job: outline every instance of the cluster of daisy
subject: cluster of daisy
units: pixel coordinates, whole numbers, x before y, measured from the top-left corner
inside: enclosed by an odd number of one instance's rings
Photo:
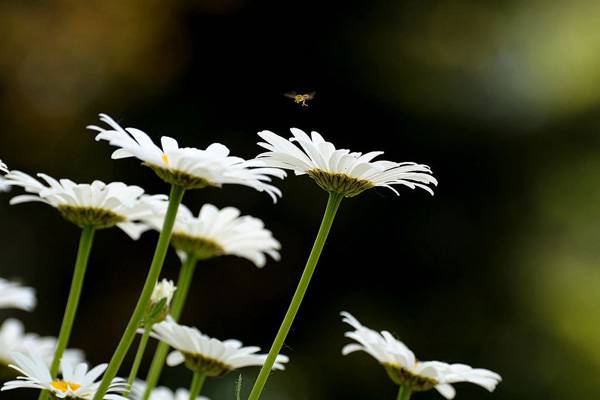
[[[56,349],[57,339],[53,337],[41,337],[34,333],[25,333],[24,324],[19,320],[12,317],[3,321],[0,327],[0,371],[4,377],[12,375],[11,368],[23,374],[20,380],[6,382],[2,390],[24,387],[48,388],[54,393],[59,393],[64,381],[50,378],[49,367]],[[33,311],[37,301],[34,289],[0,278],[0,309],[14,308],[26,311]],[[74,365],[81,363],[84,356],[81,350],[69,349],[64,352],[63,359],[64,367],[67,372],[65,380],[70,381]],[[72,388],[64,390],[76,390]]]
[[[5,369],[12,363],[12,353],[29,353],[34,354],[46,364],[49,365],[54,353],[56,346],[56,338],[52,337],[41,337],[34,333],[26,333],[23,322],[14,318],[8,318],[1,323],[0,328],[0,369],[9,372]],[[8,309],[12,308],[27,311],[33,311],[37,303],[35,291],[33,288],[23,286],[18,283],[9,281],[0,277],[0,309]],[[72,349],[65,352],[65,358],[74,361],[80,361],[83,357],[83,353],[79,350]]]
[[[376,187],[388,188],[398,195],[397,187],[419,188],[431,193],[437,182],[428,166],[411,162],[375,160],[382,152],[359,153],[337,148],[315,131],[309,135],[298,129],[291,129],[292,137],[288,139],[269,131],[259,132],[260,146],[268,151],[248,160],[232,155],[225,145],[214,143],[205,148],[180,147],[175,138],[161,137],[159,146],[142,130],[122,126],[109,116],[100,114],[104,126],[90,125],[98,141],[102,140],[117,148],[112,155],[113,159],[136,158],[171,186],[171,195],[148,194],[141,187],[118,182],[76,183],[68,179],[55,179],[41,172],[34,176],[18,170],[11,170],[0,160],[0,190],[16,187],[25,192],[12,198],[10,204],[41,202],[57,210],[63,218],[81,228],[81,235],[69,297],[58,338],[46,338],[24,332],[23,323],[14,319],[5,320],[0,330],[0,364],[11,367],[20,376],[3,384],[2,390],[30,388],[41,390],[40,400],[51,398],[93,399],[198,400],[205,378],[220,376],[244,367],[262,367],[248,399],[257,400],[271,371],[284,369],[290,359],[280,352],[308,286],[341,201]],[[288,310],[268,354],[261,354],[258,346],[245,346],[237,339],[221,340],[178,322],[191,284],[196,264],[217,257],[232,255],[246,259],[258,267],[265,266],[269,258],[279,261],[281,245],[260,219],[250,216],[231,206],[220,208],[211,204],[203,204],[196,213],[182,203],[185,191],[232,184],[244,186],[268,194],[275,203],[283,194],[273,183],[273,178],[285,178],[287,169],[298,175],[307,175],[329,194],[327,208],[315,244]],[[150,229],[159,233],[156,250],[136,307],[110,362],[89,369],[80,350],[67,349],[95,232],[116,226],[135,240]],[[492,391],[500,380],[500,376],[488,370],[436,361],[422,362],[400,341],[386,331],[377,332],[362,325],[348,313],[342,313],[344,321],[354,328],[345,335],[356,342],[343,347],[343,355],[362,350],[377,359],[400,390],[398,398],[408,399],[413,392],[435,389],[447,399],[455,397],[454,382],[471,382]],[[30,311],[35,305],[34,290],[0,278],[0,308],[13,307]],[[193,376],[189,390],[156,386],[164,364],[171,367],[185,366]],[[180,275],[176,283],[159,277],[169,245],[181,259]],[[149,337],[160,341],[145,382],[138,379],[138,371]],[[137,334],[141,335],[137,352],[127,380],[117,374]]]

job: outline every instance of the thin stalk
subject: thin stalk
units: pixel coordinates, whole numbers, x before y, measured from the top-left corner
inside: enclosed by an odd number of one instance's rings
[[[197,262],[197,258],[191,254],[188,254],[182,264],[176,286],[177,288],[172,301],[170,309],[170,314],[175,321],[178,321],[187,297]],[[151,366],[146,379],[146,385],[142,400],[148,400],[153,390],[157,383],[163,368],[167,354],[169,349],[169,345],[160,341],[155,352]]]
[[[149,323],[145,325],[143,334],[140,340],[134,361],[129,376],[127,384],[127,388],[122,397],[128,398],[133,384],[137,376],[138,371],[149,339],[152,328],[153,323]]]
[[[194,374],[190,389],[189,398],[189,400],[196,400],[196,399],[200,393],[206,377],[206,375],[200,372],[194,372]]]
[[[330,193],[324,216],[312,249],[302,275],[287,311],[276,336],[273,342],[266,360],[260,371],[249,396],[248,400],[258,400],[265,385],[276,359],[284,343],[304,297],[324,246],[339,206],[344,196],[338,193]]]
[[[86,226],[82,230],[80,237],[77,255],[68,299],[63,318],[53,360],[51,364],[50,372],[53,379],[57,375],[62,357],[66,348],[67,348],[78,306],[92,245],[95,232],[94,228],[90,226]],[[48,398],[48,391],[42,391],[38,398],[40,400]]]
[[[411,396],[412,392],[409,386],[400,385],[398,393],[397,398],[396,400],[409,400]]]
[[[105,372],[98,388],[92,400],[102,400],[104,397],[112,381],[116,376],[121,365],[135,337],[136,330],[146,311],[154,288],[160,275],[169,245],[171,235],[179,206],[185,192],[184,188],[176,185],[172,185],[169,199],[169,203],[167,211],[159,237],[151,265],[141,294],[129,322],[117,347]]]

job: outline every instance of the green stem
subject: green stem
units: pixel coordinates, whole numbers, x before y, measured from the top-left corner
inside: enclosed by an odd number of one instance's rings
[[[67,348],[78,306],[85,275],[94,237],[95,230],[92,226],[87,226],[82,229],[80,237],[77,256],[68,299],[63,318],[53,360],[51,364],[50,372],[52,377],[56,377],[59,370],[61,360],[65,350]],[[42,391],[39,396],[39,400],[45,399],[49,396],[47,391]]]
[[[178,208],[185,192],[184,188],[176,185],[172,185],[170,194],[168,207],[150,268],[141,294],[127,326],[106,370],[98,388],[92,400],[102,400],[104,397],[112,381],[116,376],[121,365],[134,339],[136,331],[147,309],[153,290],[160,275],[169,245],[171,235],[177,213]]]
[[[153,324],[149,323],[145,325],[143,334],[140,340],[134,361],[130,373],[127,384],[127,388],[122,397],[128,398],[133,384],[137,376],[138,371],[140,366],[150,334],[152,330]]]
[[[179,319],[188,294],[197,262],[197,258],[191,254],[187,254],[186,258],[182,264],[176,286],[177,288],[170,309],[170,313],[175,322]],[[169,345],[160,341],[155,352],[149,372],[146,379],[146,387],[143,395],[142,400],[148,400],[153,390],[157,383],[163,368],[166,357],[169,349]]]
[[[56,377],[59,369],[61,359],[68,344],[78,306],[83,284],[89,258],[91,251],[95,230],[92,226],[88,226],[83,228],[81,233],[76,261],[67,304],[66,306],[54,356],[50,369],[52,377]]]
[[[327,205],[320,228],[302,275],[287,311],[271,347],[265,363],[262,367],[250,394],[248,400],[258,400],[269,376],[271,370],[288,334],[306,292],[327,238],[338,208],[344,196],[338,193],[330,193]]]
[[[399,387],[399,392],[398,390],[397,400],[409,400],[411,396],[412,391],[411,391],[410,387],[402,385],[400,386]]]
[[[194,374],[190,389],[189,398],[189,400],[196,400],[200,393],[206,377],[206,375],[200,372],[195,371]]]

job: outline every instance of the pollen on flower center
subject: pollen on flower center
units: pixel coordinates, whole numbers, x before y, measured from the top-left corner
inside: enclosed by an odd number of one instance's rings
[[[368,189],[374,187],[374,184],[370,181],[353,177],[349,175],[341,173],[334,173],[328,172],[318,169],[312,169],[307,171],[307,174],[323,189],[329,192],[340,193],[347,197],[353,197]]]
[[[167,154],[165,153],[164,152],[161,158],[165,164],[169,164],[169,158]]]
[[[78,390],[81,386],[82,385],[73,382],[60,380],[55,380],[51,382],[51,386],[56,389],[62,392],[66,392],[70,390],[74,391]]]

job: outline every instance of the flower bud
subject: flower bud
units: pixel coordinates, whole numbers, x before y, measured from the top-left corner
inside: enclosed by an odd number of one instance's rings
[[[151,296],[151,300],[144,318],[141,325],[154,324],[163,321],[168,315],[170,310],[170,306],[176,287],[173,282],[173,281],[164,279],[156,284]]]
[[[157,283],[153,291],[151,298],[151,303],[156,304],[160,303],[162,299],[166,299],[165,306],[169,307],[172,300],[173,295],[176,289],[176,287],[172,280],[163,279],[161,282]]]

